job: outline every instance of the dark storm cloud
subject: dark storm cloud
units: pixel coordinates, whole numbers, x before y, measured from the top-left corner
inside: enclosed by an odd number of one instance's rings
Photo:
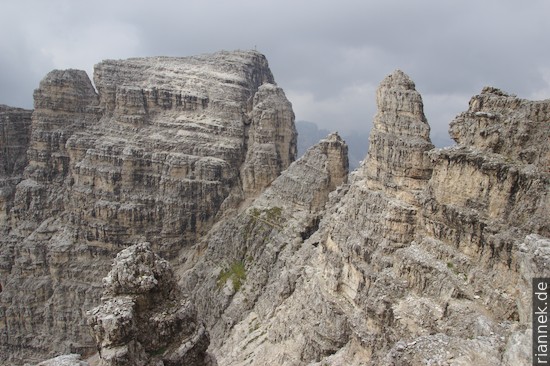
[[[493,85],[526,98],[550,98],[550,50],[547,46],[550,27],[546,19],[550,6],[546,1],[491,0],[487,1],[366,1],[362,0],[326,1],[283,0],[273,1],[242,0],[232,1],[107,1],[81,2],[56,0],[47,2],[27,0],[1,6],[5,21],[0,24],[2,34],[0,60],[0,103],[31,106],[32,90],[51,68],[81,68],[91,73],[93,64],[107,58],[161,55],[181,56],[220,50],[257,48],[267,56],[276,79],[292,102],[298,119],[311,120],[330,130],[364,130],[369,128],[375,111],[375,90],[378,83],[396,68],[402,69],[414,79],[423,97],[434,138],[445,143],[447,126],[454,115],[467,108],[469,97],[479,92],[484,85]]]

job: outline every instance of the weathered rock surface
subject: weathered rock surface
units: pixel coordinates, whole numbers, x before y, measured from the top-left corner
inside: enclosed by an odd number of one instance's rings
[[[102,304],[89,312],[89,323],[92,328],[99,351],[100,360],[99,365],[125,366],[142,365],[210,365],[210,358],[206,353],[209,343],[209,336],[203,324],[197,320],[194,306],[184,297],[176,283],[172,270],[168,262],[154,254],[148,243],[140,243],[125,249],[118,254],[108,275],[103,281],[105,289]]]
[[[32,111],[23,109],[0,105],[0,129],[1,133],[0,138],[0,176],[2,179],[20,176],[27,164],[26,153],[29,145],[31,130],[30,132]]]
[[[89,363],[82,361],[80,355],[76,354],[72,354],[68,355],[59,356],[39,363],[35,366],[89,366]]]
[[[361,168],[365,177],[367,186],[372,191],[384,191],[386,195],[394,197],[410,203],[415,203],[415,196],[424,188],[426,180],[430,178],[432,168],[428,158],[424,153],[433,148],[429,137],[430,129],[423,111],[423,104],[420,94],[416,91],[414,82],[405,74],[401,71],[397,70],[382,81],[377,91],[377,103],[378,111],[374,119],[374,127],[371,131],[367,158]]]
[[[234,217],[221,221],[198,246],[206,248],[206,252],[191,269],[182,275],[187,290],[192,294],[200,317],[206,321],[214,345],[212,349],[220,365],[247,360],[261,364],[279,364],[280,359],[261,357],[256,360],[256,354],[266,350],[269,335],[265,328],[279,307],[293,292],[301,273],[303,242],[316,231],[330,192],[347,181],[347,146],[337,134],[332,134],[306,152],[302,158],[295,162],[285,171],[247,208]],[[297,332],[304,323],[295,324]]]
[[[109,270],[109,264],[119,250],[147,240],[155,251],[169,259],[185,262],[193,244],[207,232],[219,216],[260,192],[276,178],[295,158],[296,140],[292,109],[282,90],[276,86],[265,57],[256,51],[236,51],[184,58],[140,58],[117,61],[105,61],[96,65],[94,79],[97,92],[84,72],[76,70],[54,71],[46,76],[35,93],[35,109],[32,120],[32,134],[28,150],[29,161],[21,181],[15,189],[13,203],[1,224],[9,229],[0,239],[0,287],[0,362],[36,361],[62,353],[78,353],[86,355],[96,350],[84,320],[83,312],[97,305],[101,296],[101,279]]]
[[[546,111],[550,102],[530,102],[496,94],[477,96],[472,101],[489,98],[483,113],[500,114],[507,118],[487,120],[487,116],[468,112],[458,117],[451,127],[459,146],[433,150],[420,96],[409,77],[397,70],[382,82],[378,91],[378,112],[370,139],[369,154],[363,166],[331,194],[326,206],[318,205],[290,215],[273,207],[284,207],[297,198],[288,194],[284,177],[308,157],[299,160],[244,212],[250,217],[238,217],[213,227],[204,243],[206,253],[183,279],[195,296],[199,312],[212,330],[212,350],[222,365],[269,364],[304,365],[409,365],[428,364],[451,365],[529,365],[530,350],[530,278],[548,276],[550,268],[549,235],[549,175],[543,164],[548,138],[550,115]],[[519,128],[530,142],[523,145],[488,144],[482,137],[490,121],[499,123],[491,130],[506,135]],[[296,213],[308,218],[312,208],[320,221],[310,220],[301,225]],[[536,124],[522,118],[525,112],[535,110]],[[308,181],[309,175],[297,170],[293,181]],[[308,202],[315,201],[297,188],[291,188]],[[528,159],[525,150],[538,152]],[[314,184],[309,184],[312,192],[318,190]],[[218,272],[208,272],[208,268],[218,268]],[[495,142],[506,137],[493,136]]]
[[[452,138],[461,145],[474,147],[480,151],[499,154],[511,160],[527,165],[532,164],[547,172],[550,161],[550,148],[547,143],[550,130],[548,120],[550,104],[546,101],[528,101],[506,93],[496,88],[487,87],[482,90],[481,94],[474,96],[470,101],[468,110],[460,115],[451,123],[450,132]]]
[[[485,88],[451,124],[451,134],[458,144],[445,149],[433,149],[421,97],[410,77],[397,70],[381,82],[368,155],[360,169],[348,175],[347,146],[337,134],[331,134],[291,165],[296,147],[291,106],[273,81],[264,57],[254,52],[236,52],[182,59],[162,58],[103,62],[96,67],[97,94],[77,71],[59,72],[46,78],[37,94],[28,166],[15,192],[8,235],[1,239],[0,354],[14,363],[76,352],[87,356],[96,351],[82,321],[85,311],[98,305],[102,289],[98,279],[108,273],[111,256],[131,244],[149,241],[151,248],[173,260],[176,276],[148,248],[138,255],[140,246],[121,252],[107,281],[105,302],[91,314],[104,361],[140,364],[180,362],[168,356],[201,328],[198,319],[203,320],[211,338],[209,350],[220,365],[529,365],[531,350],[531,278],[550,277],[550,176],[549,165],[550,101],[534,102],[520,99],[493,88]],[[176,280],[189,295],[189,302],[177,302]],[[199,352],[203,356],[207,342],[197,341]],[[148,335],[143,329],[159,329]]]
[[[31,119],[32,111],[0,105],[0,231],[1,235],[6,235],[10,228],[9,213],[13,205],[13,201],[15,192],[15,186],[21,181],[23,171],[27,163],[26,151],[29,145],[31,134]]]

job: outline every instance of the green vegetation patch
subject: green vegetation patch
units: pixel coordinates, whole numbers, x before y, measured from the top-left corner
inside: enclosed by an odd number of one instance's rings
[[[217,282],[218,288],[223,287],[226,282],[230,279],[232,282],[234,290],[237,291],[241,288],[243,283],[246,279],[246,271],[243,261],[237,261],[232,263],[229,269],[225,269],[219,274]]]
[[[284,222],[282,215],[283,211],[281,207],[273,207],[268,209],[260,210],[257,208],[253,208],[249,213],[251,219],[248,226],[251,224],[255,224],[259,221],[273,228],[282,229],[282,225]]]
[[[282,208],[278,207],[274,207],[265,211],[268,220],[277,221],[279,221],[281,217],[282,213]]]
[[[158,356],[162,355],[166,352],[167,348],[168,347],[162,347],[158,349],[151,352],[149,353],[153,356]]]

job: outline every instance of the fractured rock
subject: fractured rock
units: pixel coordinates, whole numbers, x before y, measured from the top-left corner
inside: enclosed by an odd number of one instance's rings
[[[29,145],[31,134],[30,130],[32,110],[28,110],[1,105],[0,106],[0,178],[4,179],[9,177],[21,175],[27,163],[26,151]]]
[[[415,193],[422,189],[425,182],[431,177],[431,165],[425,152],[433,148],[429,135],[430,129],[423,111],[423,105],[421,96],[415,89],[415,83],[401,70],[397,70],[382,81],[377,91],[377,103],[378,111],[374,119],[374,127],[371,132],[369,140],[369,152],[362,166],[366,173],[368,189],[375,190],[380,190],[414,204]]]
[[[16,179],[0,225],[6,232],[0,238],[0,361],[23,362],[27,359],[45,358],[64,353],[79,353],[85,356],[96,351],[81,313],[97,305],[101,296],[101,278],[107,274],[111,260],[121,249],[143,241],[150,242],[155,251],[171,260],[185,262],[194,254],[193,245],[206,234],[219,217],[239,206],[243,200],[252,199],[275,179],[295,158],[296,140],[292,109],[283,92],[276,85],[265,56],[255,51],[233,51],[190,57],[158,57],[103,61],[95,66],[94,79],[97,92],[85,72],[77,70],[54,70],[43,79],[35,93],[35,108],[28,151],[28,163],[21,178]]]
[[[162,365],[207,365],[210,361],[206,352],[209,342],[209,336],[203,324],[197,320],[194,306],[183,297],[175,281],[172,270],[168,262],[153,253],[148,243],[141,243],[123,250],[115,258],[112,269],[104,280],[105,289],[102,304],[89,312],[89,323],[92,328],[97,344],[102,365],[128,365],[157,365],[160,360]]]
[[[221,365],[325,365],[400,365],[433,364],[526,365],[530,362],[531,278],[550,276],[550,173],[548,169],[549,101],[532,102],[486,87],[451,124],[451,134],[459,145],[442,149],[433,149],[421,98],[409,76],[397,70],[380,83],[369,152],[362,166],[348,177],[347,146],[336,133],[328,136],[291,165],[295,151],[294,116],[283,92],[275,84],[264,57],[257,53],[240,51],[187,58],[153,58],[103,62],[96,67],[97,94],[79,71],[53,72],[38,90],[28,164],[6,213],[8,233],[0,239],[0,360],[17,363],[75,351],[87,357],[96,350],[81,319],[84,309],[96,308],[89,314],[104,364],[191,364],[210,362],[205,352],[211,335],[210,351]],[[152,253],[151,247],[173,259],[179,277],[191,300],[181,297],[169,265]],[[111,257],[126,246],[151,241],[121,251],[105,283],[103,304],[97,307],[102,289],[98,279],[107,273]]]
[[[550,105],[547,100],[543,101],[531,101],[519,98],[492,87],[485,87],[480,94],[471,98],[468,110],[462,113],[451,122],[449,131],[452,138],[461,145],[475,148],[487,153],[496,153],[515,161],[519,161],[523,164],[534,164],[540,169],[547,170],[550,163],[550,148],[547,143],[550,132]]]
[[[41,362],[35,366],[89,366],[88,362],[81,360],[80,355],[76,354],[71,354],[67,355],[63,355]]]
[[[292,164],[248,207],[235,216],[224,219],[217,226],[199,245],[206,247],[206,252],[193,267],[182,275],[182,280],[188,292],[192,293],[200,316],[207,324],[212,337],[212,349],[220,364],[242,363],[244,355],[248,355],[258,364],[279,364],[277,357],[262,355],[267,348],[276,354],[280,349],[270,337],[267,331],[273,314],[282,303],[293,294],[297,280],[301,275],[302,267],[312,247],[303,243],[316,232],[330,194],[347,181],[348,162],[347,157],[347,146],[337,134],[331,134],[307,151],[304,156]],[[297,349],[304,346],[299,341],[291,349]],[[298,333],[303,323],[295,323]],[[285,322],[281,327],[291,325]]]
[[[529,364],[530,296],[530,278],[548,276],[549,175],[543,164],[548,135],[546,109],[549,101],[533,102],[519,100],[491,89],[475,100],[482,100],[482,112],[507,116],[501,120],[474,112],[459,116],[453,126],[459,146],[434,150],[429,140],[429,128],[422,111],[421,99],[409,77],[397,70],[382,82],[378,91],[378,108],[368,156],[362,167],[350,175],[350,179],[331,193],[326,205],[289,205],[302,208],[290,218],[284,209],[291,202],[316,202],[311,193],[292,183],[298,181],[308,182],[309,175],[291,168],[300,165],[301,159],[285,172],[247,209],[248,221],[241,217],[217,226],[209,233],[205,255],[191,271],[186,285],[195,292],[199,311],[213,330],[212,351],[223,365],[258,364],[279,364],[414,365],[422,363],[445,364],[519,365]],[[223,276],[206,274],[226,258],[244,263],[246,278],[237,292]],[[500,141],[515,130],[526,131],[526,137],[533,145],[504,145]],[[319,219],[306,236],[298,217],[310,217],[316,211]],[[492,123],[491,132],[499,136],[487,140],[483,129]],[[532,114],[531,120],[523,120],[527,110]],[[211,302],[219,304],[214,310],[206,307]],[[288,192],[298,192],[303,201]],[[527,151],[538,151],[528,159]],[[274,203],[283,209],[273,211]]]

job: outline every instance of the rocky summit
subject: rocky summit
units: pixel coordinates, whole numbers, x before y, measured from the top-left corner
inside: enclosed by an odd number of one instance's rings
[[[182,58],[155,57],[102,62],[95,66],[94,86],[82,70],[54,70],[43,79],[35,93],[34,112],[1,106],[2,139],[0,273],[0,363],[10,365],[332,365],[531,365],[531,278],[550,277],[550,101],[528,101],[486,86],[450,124],[450,133],[457,145],[439,150],[432,145],[422,99],[410,77],[398,69],[380,83],[368,153],[358,169],[349,173],[347,145],[337,133],[329,134],[297,160],[293,107],[277,85],[264,56],[254,51],[237,51]]]
[[[86,311],[99,304],[102,294],[101,279],[108,274],[112,260],[120,250],[137,243],[148,242],[156,253],[179,264],[194,253],[193,247],[221,217],[261,192],[296,158],[296,136],[292,106],[275,82],[265,57],[259,53],[238,51],[184,58],[140,58],[121,61],[104,61],[95,66],[94,87],[85,72],[76,70],[54,70],[43,79],[34,94],[34,109],[30,126],[13,118],[1,117],[8,133],[21,136],[19,147],[27,151],[26,167],[12,161],[13,139],[2,153],[13,182],[2,196],[1,228],[5,228],[0,240],[0,274],[2,290],[0,304],[0,358],[15,363],[38,360],[63,353],[91,354],[97,350],[86,321]],[[22,114],[19,120],[28,121]]]

